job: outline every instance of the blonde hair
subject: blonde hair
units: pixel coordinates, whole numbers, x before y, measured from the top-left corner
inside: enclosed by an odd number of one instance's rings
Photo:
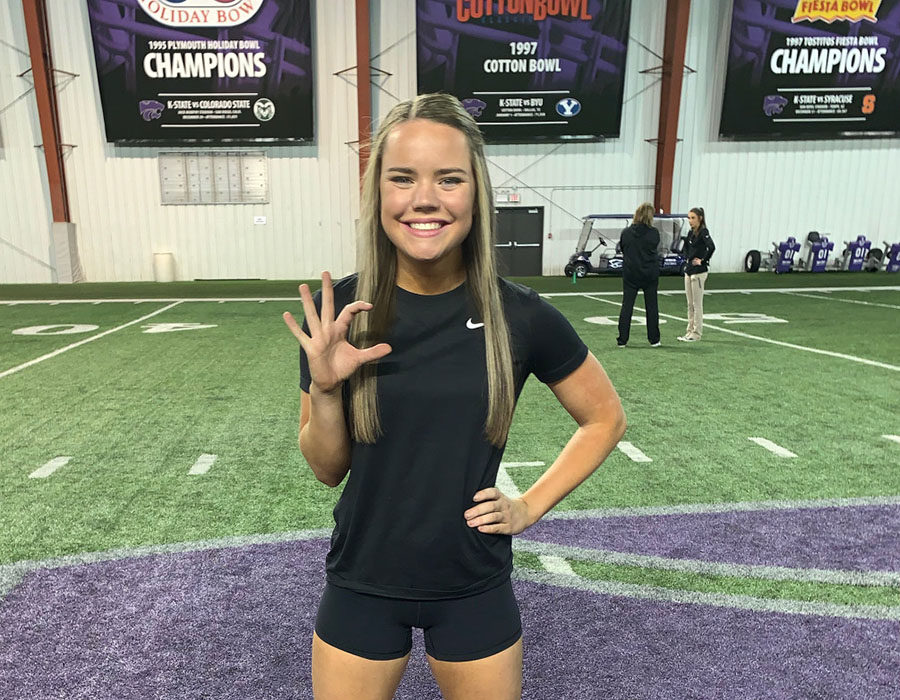
[[[638,206],[633,217],[633,224],[637,224],[641,223],[652,227],[654,216],[654,207],[652,203],[646,202]]]
[[[372,142],[370,155],[362,182],[357,254],[357,298],[372,302],[373,310],[355,316],[350,332],[350,341],[358,347],[369,347],[385,340],[394,317],[393,301],[397,271],[396,250],[381,226],[380,178],[386,138],[397,125],[412,119],[424,119],[456,128],[466,137],[474,176],[475,196],[472,227],[462,244],[463,259],[467,274],[467,290],[484,324],[488,398],[488,409],[484,435],[497,447],[505,443],[514,410],[515,394],[509,333],[503,309],[494,253],[495,225],[494,209],[482,135],[476,123],[456,98],[445,94],[425,94],[399,104],[392,109],[380,124]],[[373,444],[382,433],[376,395],[377,363],[369,363],[350,377],[350,431],[355,441]]]

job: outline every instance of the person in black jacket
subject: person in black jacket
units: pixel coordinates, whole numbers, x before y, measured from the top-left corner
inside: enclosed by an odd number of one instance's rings
[[[646,313],[647,338],[652,347],[659,347],[660,337],[657,295],[659,272],[658,248],[660,241],[660,235],[658,229],[652,227],[654,206],[650,203],[643,203],[637,208],[631,225],[623,230],[620,240],[620,245],[623,258],[623,298],[618,323],[617,345],[623,348],[628,342],[633,309],[638,291],[643,290]]]
[[[678,341],[691,342],[699,341],[702,335],[703,307],[702,297],[708,274],[708,263],[716,248],[707,229],[703,207],[697,207],[690,210],[688,217],[691,230],[686,238],[683,252],[686,262],[684,281],[688,308],[688,326],[684,335],[678,337]]]

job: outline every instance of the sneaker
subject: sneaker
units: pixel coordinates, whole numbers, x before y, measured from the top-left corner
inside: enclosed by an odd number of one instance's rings
[[[649,345],[652,347],[659,347],[661,346],[661,342],[657,341],[658,342],[652,343]]]
[[[700,340],[700,338],[699,337],[691,336],[684,336],[683,338],[679,338],[685,342],[696,342]]]
[[[688,337],[686,336],[678,336],[677,339],[679,341],[686,342],[688,341]]]
[[[625,343],[617,343],[617,347],[619,348],[623,348],[627,347],[627,344]]]

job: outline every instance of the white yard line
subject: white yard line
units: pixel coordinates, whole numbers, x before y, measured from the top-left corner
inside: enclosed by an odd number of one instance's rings
[[[189,471],[189,475],[202,475],[206,474],[217,459],[217,455],[204,453],[200,455]]]
[[[32,472],[28,477],[33,479],[46,478],[53,474],[57,470],[66,465],[72,458],[71,456],[59,456],[54,458],[38,469]]]
[[[844,299],[837,297],[824,296],[795,292],[784,292],[788,295],[816,299],[840,302],[845,303],[864,305],[892,309],[900,309],[900,305],[895,305],[872,302],[850,299]]]
[[[57,356],[67,351],[96,340],[133,325],[140,323],[145,320],[164,312],[178,305],[182,301],[177,301],[151,313],[129,322],[74,343],[32,360],[13,368],[0,372],[0,378],[8,376],[34,365]]]
[[[898,443],[900,443],[900,436],[896,435],[886,434],[881,436],[884,438]]]
[[[577,577],[578,575],[572,568],[568,561],[564,558],[559,556],[542,554],[537,557],[545,569],[552,574]]]
[[[748,437],[749,440],[766,449],[777,456],[785,458],[793,458],[798,456],[791,451],[765,438],[757,437]]]
[[[900,286],[889,285],[884,286],[835,287],[783,288],[751,289],[705,289],[703,294],[744,294],[767,293],[814,292],[830,292],[853,291],[863,292],[874,291],[900,291]],[[621,296],[622,291],[608,292],[583,292],[556,292],[540,293],[541,297],[566,297],[596,295],[615,296]],[[684,289],[678,290],[659,290],[658,294],[679,294],[684,295]]]
[[[847,360],[894,371],[900,371],[900,366],[893,365],[856,356],[775,340],[709,324],[704,322],[704,329],[711,329],[745,338],[789,348]],[[619,307],[621,306],[620,302],[599,298],[595,295],[588,293],[581,296]],[[660,317],[681,321],[686,323],[688,319],[670,314],[660,313]],[[644,308],[634,306],[635,310],[646,313]]]
[[[503,494],[512,499],[518,498],[522,495],[518,488],[509,475],[505,468],[502,465],[499,467],[495,485]]]
[[[632,461],[640,463],[649,463],[654,461],[650,458],[630,442],[626,441],[621,441],[617,443],[617,448],[632,460]]]
[[[525,461],[521,462],[501,462],[501,468],[520,467],[540,466],[544,466],[546,462],[540,461]]]

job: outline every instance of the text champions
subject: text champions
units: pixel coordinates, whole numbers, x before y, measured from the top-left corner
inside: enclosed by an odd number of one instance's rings
[[[870,73],[879,73],[884,70],[887,48],[830,48],[826,49],[784,48],[773,52],[770,61],[770,70],[776,74],[828,74],[836,72],[843,74]]]
[[[150,78],[210,78],[216,76],[220,78],[261,77],[266,74],[267,68],[264,62],[265,54],[261,52],[253,53],[191,52],[193,53],[149,53],[145,55],[143,62],[144,73]]]
[[[548,16],[566,16],[583,20],[592,20],[592,16],[588,11],[588,0],[457,0],[457,21],[462,22],[497,15],[531,15],[535,21],[545,20]]]

